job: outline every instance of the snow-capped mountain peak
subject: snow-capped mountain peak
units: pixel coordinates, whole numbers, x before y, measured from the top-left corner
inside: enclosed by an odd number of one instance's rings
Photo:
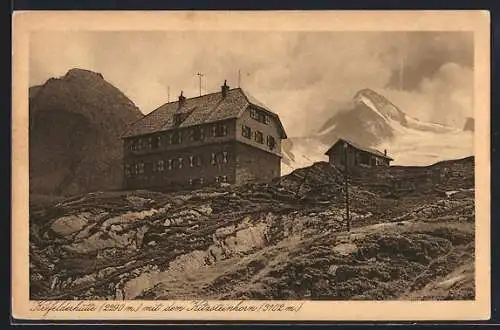
[[[407,115],[406,113],[382,95],[370,89],[362,89],[354,95],[350,108],[337,110],[332,117],[326,119],[324,124],[317,133],[306,137],[294,138],[284,143],[283,174],[287,173],[296,168],[307,166],[315,162],[327,160],[323,153],[339,138],[345,138],[365,146],[381,150],[387,149],[395,159],[393,165],[427,165],[443,160],[467,157],[473,154],[473,144],[472,135],[455,128],[435,123],[425,122]]]
[[[394,124],[408,128],[428,131],[439,132],[455,131],[457,129],[436,123],[424,122],[418,119],[409,116],[386,98],[380,94],[370,89],[363,89],[356,93],[353,99],[356,104],[363,104],[372,110],[396,129],[397,129]]]
[[[398,121],[401,125],[406,126],[407,121],[406,118],[406,114],[388,100],[383,96],[370,89],[363,89],[356,93],[353,99],[355,103],[360,103],[364,104],[370,108],[384,118],[393,120]]]

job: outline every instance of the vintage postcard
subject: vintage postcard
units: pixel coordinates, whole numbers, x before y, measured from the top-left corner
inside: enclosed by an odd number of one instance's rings
[[[485,11],[339,11],[81,12],[15,12],[13,19],[13,108],[12,317],[33,320],[297,320],[319,321],[484,320],[490,317],[490,48],[489,13]]]

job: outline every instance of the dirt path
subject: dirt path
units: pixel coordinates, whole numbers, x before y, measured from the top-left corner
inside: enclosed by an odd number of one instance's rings
[[[210,293],[208,288],[217,279],[225,275],[239,272],[243,269],[247,269],[248,265],[255,260],[266,260],[270,263],[249,282],[241,283],[239,282],[229,289],[234,291],[239,285],[249,285],[258,279],[258,274],[268,271],[274,264],[283,260],[289,251],[293,250],[300,242],[300,238],[292,237],[281,241],[275,245],[265,247],[254,253],[244,256],[233,255],[233,257],[219,261],[211,265],[207,265],[199,268],[194,272],[173,274],[160,282],[157,293],[157,299],[184,299],[195,298],[199,299],[200,296],[213,295],[209,298],[216,299],[220,299],[221,293]],[[270,259],[275,256],[277,259]],[[226,285],[225,290],[229,288]]]

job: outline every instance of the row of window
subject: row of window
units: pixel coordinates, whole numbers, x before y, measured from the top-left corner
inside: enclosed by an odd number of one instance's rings
[[[175,131],[169,134],[163,136],[147,137],[141,137],[131,141],[129,148],[133,151],[151,149],[159,149],[162,145],[162,141],[164,143],[173,145],[182,144],[183,140],[183,137],[188,139],[190,141],[200,141],[204,140],[208,126],[206,127],[195,127],[184,132],[187,136],[181,131]],[[217,123],[212,125],[211,124],[210,133],[213,137],[220,137],[227,136],[228,133],[227,124]]]
[[[255,109],[251,109],[250,112],[250,117],[260,122],[265,124],[269,124],[270,122],[270,116],[266,113],[260,110]]]
[[[183,169],[186,165],[183,157],[174,158],[165,160],[161,159],[153,162],[146,162],[148,163],[141,162],[133,164],[126,164],[124,168],[126,177],[130,177],[133,175],[139,175],[143,174],[147,172],[162,172],[166,170],[170,170]],[[229,153],[225,151],[221,153],[211,153],[210,165],[224,164],[229,161]],[[188,160],[187,166],[192,167],[196,167],[203,166],[203,160],[201,156],[198,155],[194,156],[190,156],[186,159]]]
[[[186,182],[190,185],[204,185],[206,182],[205,178],[201,177],[202,178],[190,179]],[[227,183],[228,181],[228,177],[226,176],[216,176],[213,182],[218,183]]]
[[[202,177],[198,178],[191,178],[186,181],[180,182],[182,181],[178,181],[172,180],[167,184],[173,185],[186,184],[194,186],[198,186],[215,183],[226,183],[230,182],[230,178],[229,177],[224,175],[225,176],[217,176],[210,180],[206,180],[206,179]],[[144,176],[142,179],[146,179]]]
[[[257,130],[253,132],[253,139],[258,143],[263,144],[264,142],[264,134],[260,131]],[[242,128],[242,136],[248,139],[252,139],[252,130],[249,126],[243,125]],[[273,150],[276,146],[276,142],[273,136],[269,135],[268,135],[266,139],[266,143],[269,148],[269,149]]]
[[[183,140],[183,135],[181,131],[176,131],[174,132],[163,136],[147,137],[149,138],[143,137],[132,140],[129,146],[130,150],[135,151],[153,149],[159,149],[162,145],[162,141],[167,144],[174,145],[182,144]],[[252,139],[261,144],[264,144],[264,134],[258,130],[253,131],[249,126],[243,125],[242,128],[242,136],[248,139]],[[205,137],[205,131],[203,127],[196,127],[188,131],[188,139],[191,141],[203,141]],[[212,136],[219,137],[227,136],[228,132],[226,124],[214,124],[212,127]],[[276,146],[276,139],[272,136],[268,135],[266,138],[266,143],[270,150],[274,150]]]
[[[165,136],[166,139],[162,139],[162,136],[151,137],[147,138],[140,138],[133,140],[129,147],[133,151],[152,149],[157,149],[162,146],[162,142],[173,145],[181,144],[183,140],[182,133],[178,131]],[[252,139],[258,143],[264,144],[264,134],[258,130],[253,131],[249,126],[243,125],[242,128],[242,136],[248,139]],[[202,141],[205,137],[203,128],[194,128],[189,131],[189,139],[192,141]],[[218,137],[227,135],[227,126],[223,124],[213,126],[213,136]],[[266,138],[266,143],[270,150],[274,150],[276,147],[276,141],[274,137],[269,134]]]
[[[354,158],[354,165],[364,164],[365,165],[382,165],[386,163],[383,159],[377,157],[373,157],[369,154],[361,153],[360,155],[356,155]],[[341,165],[345,165],[345,156],[338,156],[339,161]]]

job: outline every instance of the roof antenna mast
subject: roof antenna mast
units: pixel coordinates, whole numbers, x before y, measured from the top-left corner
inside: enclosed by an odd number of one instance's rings
[[[241,80],[241,71],[242,70],[238,69],[238,88],[240,88]]]
[[[199,80],[199,94],[201,97],[201,80],[203,76],[204,78],[204,74],[203,74],[199,72],[195,74],[198,76]]]

